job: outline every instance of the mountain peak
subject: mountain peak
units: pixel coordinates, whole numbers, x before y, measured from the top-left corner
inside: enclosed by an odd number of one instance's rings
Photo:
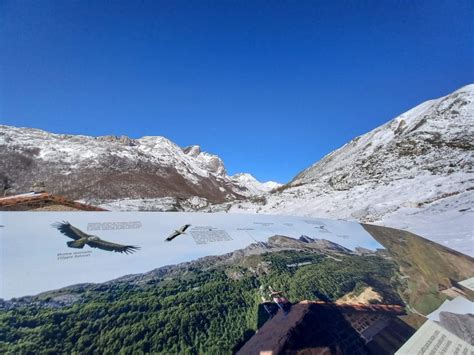
[[[87,199],[102,200],[132,198],[158,198],[171,196],[177,198],[203,197],[213,202],[220,202],[252,195],[251,191],[228,176],[223,162],[218,156],[204,152],[196,145],[184,149],[163,136],[145,136],[138,139],[132,139],[126,136],[102,136],[98,137],[56,134],[37,129],[0,126],[0,159],[2,163],[0,178],[7,179],[12,187],[10,193],[27,191],[34,181],[44,181],[50,192],[62,194],[74,199]]]
[[[259,194],[270,191],[281,186],[282,184],[272,181],[261,182],[257,180],[254,176],[248,173],[239,173],[231,176],[232,180],[240,185],[245,186],[248,190],[253,192],[255,194]]]
[[[200,153],[201,155],[201,147],[198,145],[193,145],[183,148],[183,151],[188,155],[193,157],[197,157]]]
[[[315,164],[298,175],[290,184],[297,184],[306,183],[312,181],[331,181],[339,185],[341,181],[346,185],[353,186],[367,181],[376,176],[380,179],[389,181],[398,176],[412,175],[419,171],[430,171],[447,172],[458,160],[474,147],[474,85],[469,85],[441,98],[427,101],[411,109],[372,131],[358,137],[331,153]],[[336,173],[340,177],[338,183],[333,178]],[[453,151],[453,147],[460,148],[461,152]],[[444,159],[438,159],[441,153]]]
[[[381,126],[352,140],[340,148],[332,152],[296,176],[290,183],[259,201],[239,202],[234,211],[250,210],[262,213],[276,213],[346,219],[379,224],[409,230],[472,256],[472,207],[474,203],[473,182],[474,160],[472,154],[474,147],[474,85],[470,84],[446,96],[424,102]]]

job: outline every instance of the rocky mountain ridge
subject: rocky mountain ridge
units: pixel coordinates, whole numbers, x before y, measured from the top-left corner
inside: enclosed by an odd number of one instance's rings
[[[103,136],[97,137],[48,133],[38,129],[0,126],[0,180],[10,188],[9,192],[27,192],[34,182],[42,181],[50,192],[61,194],[73,199],[94,200],[110,200],[172,197],[179,199],[198,197],[214,202],[221,202],[261,193],[268,190],[269,183],[261,183],[253,178],[244,181],[240,178],[247,175],[228,176],[223,162],[218,156],[204,152],[196,145],[182,148],[166,138],[158,136],[146,136],[135,140],[125,136]],[[275,183],[270,186],[280,186]]]
[[[232,206],[225,205],[230,212],[250,212],[338,218],[378,224],[409,230],[473,256],[474,201],[474,83],[441,98],[425,102],[406,112],[374,130],[354,139],[299,174],[289,183],[273,192],[247,202],[236,201]]]

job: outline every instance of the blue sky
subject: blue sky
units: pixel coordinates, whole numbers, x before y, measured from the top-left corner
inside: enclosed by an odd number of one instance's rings
[[[474,6],[472,1],[229,1],[98,1],[57,1],[3,0],[0,4],[0,47],[1,53],[0,122],[9,125],[35,127],[59,133],[98,135],[114,134],[135,137],[146,135],[163,135],[183,146],[195,144],[222,157],[230,174],[246,170],[262,180],[288,181],[300,171],[349,140],[374,128],[424,100],[441,96],[474,81],[473,60]]]

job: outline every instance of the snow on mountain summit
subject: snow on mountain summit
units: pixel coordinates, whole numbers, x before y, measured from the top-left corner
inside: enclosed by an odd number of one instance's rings
[[[473,165],[472,150],[474,146],[474,125],[473,116],[474,84],[466,86],[450,95],[437,100],[431,100],[423,103],[370,132],[354,139],[350,142],[325,157],[320,161],[296,176],[290,185],[294,185],[316,181],[323,181],[335,188],[343,190],[371,180],[381,183],[411,176],[424,171],[428,171],[438,174],[447,173],[453,169],[454,164],[458,170],[471,170]]]
[[[251,191],[228,176],[223,162],[218,156],[201,151],[199,146],[182,148],[165,137],[157,136],[146,136],[135,140],[125,136],[104,136],[96,137],[77,135],[54,134],[37,129],[0,126],[0,178],[18,192],[27,191],[34,181],[44,181],[49,191],[63,194],[76,199],[160,198],[164,197],[187,198],[198,196],[214,202],[223,201],[252,195],[255,191]]]
[[[241,186],[245,186],[253,195],[263,194],[262,193],[270,191],[283,185],[273,181],[268,181],[263,183],[259,181],[253,176],[247,173],[240,173],[232,176],[231,179]]]
[[[425,102],[406,112],[374,130],[354,139],[299,174],[287,185],[257,201],[239,202],[233,205],[230,211],[239,212],[280,213],[346,219],[385,225],[412,231],[470,255],[474,255],[474,153],[474,83],[441,98]]]

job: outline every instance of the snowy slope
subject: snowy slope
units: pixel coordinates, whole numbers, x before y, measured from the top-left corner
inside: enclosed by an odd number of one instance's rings
[[[198,145],[182,148],[166,138],[158,136],[149,136],[136,139],[112,136],[95,137],[75,135],[53,134],[37,129],[0,126],[0,181],[7,180],[13,191],[21,192],[28,191],[33,182],[44,181],[48,191],[64,194],[76,199],[97,199],[152,198],[173,197],[183,199],[199,196],[215,202],[238,198],[259,192],[259,184],[256,180],[250,190],[238,179],[228,176],[222,160],[217,156],[202,151]],[[266,190],[268,185],[262,184],[262,189]]]
[[[425,102],[368,133],[356,138],[301,173],[279,191],[267,194],[257,200],[234,203],[230,212],[244,212],[275,213],[337,218],[380,224],[409,230],[470,255],[474,255],[474,170],[474,85],[468,85],[445,97]]]
[[[250,174],[246,173],[235,174],[235,175],[231,176],[232,181],[234,181],[237,185],[245,187],[249,191],[250,191],[252,195],[258,195],[263,193],[268,192],[283,185],[273,181],[262,182],[258,181],[255,177]]]

